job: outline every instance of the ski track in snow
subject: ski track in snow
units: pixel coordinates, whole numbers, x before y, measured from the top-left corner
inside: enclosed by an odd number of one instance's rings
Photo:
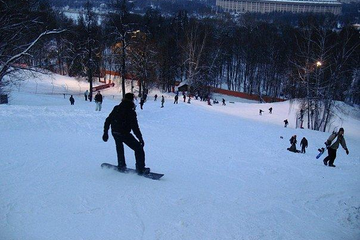
[[[99,168],[102,162],[116,163],[115,145],[111,135],[107,144],[101,141],[104,120],[117,102],[111,99],[111,93],[105,91],[105,98],[102,112],[95,112],[95,104],[87,102],[76,96],[75,106],[70,106],[68,100],[59,95],[46,95],[21,92],[12,94],[12,105],[0,105],[0,131],[2,140],[0,144],[1,159],[0,164],[0,239],[32,240],[36,239],[175,239],[235,239],[244,240],[293,239],[297,240],[318,239],[345,240],[360,239],[360,190],[359,186],[360,156],[358,119],[344,119],[346,139],[350,152],[349,157],[339,148],[335,168],[325,167],[320,159],[316,161],[317,148],[322,146],[329,133],[282,127],[282,121],[290,112],[287,103],[273,104],[274,115],[258,116],[259,105],[248,103],[208,107],[206,103],[193,100],[191,104],[181,102],[174,106],[172,95],[167,95],[164,109],[160,107],[160,101],[153,101],[151,94],[143,110],[137,109],[139,123],[145,140],[146,163],[155,172],[166,173],[160,181],[154,181],[131,174],[121,174],[115,171]],[[298,143],[304,135],[311,142],[306,154],[296,154],[285,150],[289,145],[289,137],[298,134]],[[135,162],[133,152],[126,147],[125,153],[128,166],[133,167]],[[67,79],[67,84],[71,91],[71,79]],[[262,108],[267,109],[269,105],[265,103]],[[80,84],[76,82],[75,92]]]

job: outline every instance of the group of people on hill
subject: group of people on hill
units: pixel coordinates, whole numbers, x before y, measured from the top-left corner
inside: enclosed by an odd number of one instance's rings
[[[136,162],[136,170],[139,175],[150,173],[150,168],[146,167],[144,147],[145,143],[140,130],[135,110],[134,97],[134,93],[127,93],[119,105],[115,106],[112,111],[106,119],[104,125],[104,132],[102,138],[104,142],[107,142],[109,137],[108,131],[111,125],[111,131],[115,142],[118,161],[118,171],[126,171],[127,166],[124,153],[124,144],[126,145],[134,151]],[[331,167],[335,167],[334,163],[336,156],[336,152],[340,144],[349,155],[349,151],[346,145],[344,134],[344,129],[340,128],[338,132],[332,134],[325,143],[328,150],[328,156],[323,161],[324,165],[327,165]],[[291,145],[287,150],[298,153],[300,152],[305,154],[308,146],[308,141],[304,136],[300,143],[301,151],[297,150],[296,147],[297,142],[296,135],[293,135],[289,140]],[[174,99],[174,104],[178,104],[178,95],[176,95]],[[162,96],[162,108],[164,105],[164,96]],[[157,93],[154,98],[155,102],[157,99]],[[132,135],[131,131],[133,132],[136,138]],[[268,110],[272,113],[272,108]]]
[[[147,99],[147,94],[145,94],[141,97],[140,102],[140,108],[143,109],[143,106]],[[165,99],[163,95],[162,94],[161,101],[161,108],[163,108],[164,107]],[[156,93],[154,96],[154,101],[157,101],[158,96]]]
[[[324,158],[323,163],[327,166],[331,167],[335,167],[334,162],[336,158],[337,149],[338,149],[340,145],[342,146],[348,156],[349,153],[344,136],[344,128],[340,128],[338,132],[333,132],[329,137],[325,143],[326,147],[328,151],[328,156]],[[308,142],[307,140],[304,136],[300,142],[301,150],[301,151],[297,150],[296,147],[297,140],[296,139],[297,135],[293,135],[289,140],[291,145],[287,150],[297,153],[302,152],[300,153],[305,153],[305,148],[309,147],[308,146]]]
[[[304,136],[302,139],[300,143],[301,149],[301,151],[297,150],[296,146],[297,142],[296,135],[293,135],[290,139],[290,141],[289,139],[291,145],[287,150],[297,153],[301,152],[302,153],[306,153],[305,149],[308,147],[308,142],[306,138]]]
[[[102,107],[103,97],[99,90],[95,96],[94,100],[96,105],[95,111],[101,111]],[[84,93],[84,97],[86,102],[89,98],[89,100],[91,103],[92,97],[88,90],[87,89]],[[75,104],[75,100],[72,94],[69,99],[71,105],[73,105]],[[65,98],[65,93],[64,96]]]
[[[272,113],[273,108],[271,106],[269,109],[269,114],[273,114]],[[261,109],[259,109],[259,115],[263,115],[262,114],[264,111]]]
[[[186,103],[191,104],[191,102],[192,96],[189,95],[187,96],[184,91],[182,97],[183,98],[183,102]],[[174,97],[174,101],[173,104],[178,104],[179,102],[179,94],[178,91]],[[143,106],[146,101],[146,98],[142,97],[140,101],[140,108],[143,109]],[[199,99],[202,101],[207,101],[208,103],[208,105],[212,106],[211,101],[210,103],[211,99],[209,98],[206,99],[202,97]],[[164,108],[165,98],[162,94],[161,99],[161,108]],[[225,106],[226,106],[226,101],[223,97],[222,99],[222,105]],[[158,96],[156,93],[154,96],[154,101],[157,101]],[[215,98],[213,101],[213,104],[217,104],[219,103]],[[196,94],[195,99],[197,99],[200,97],[197,95]]]

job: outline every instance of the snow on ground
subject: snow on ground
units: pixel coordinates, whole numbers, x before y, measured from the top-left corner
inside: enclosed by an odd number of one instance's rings
[[[11,93],[10,105],[0,105],[0,172],[0,239],[8,240],[77,239],[97,240],[140,239],[245,239],[320,239],[347,240],[360,239],[360,189],[359,184],[360,162],[359,118],[353,118],[359,111],[349,107],[344,110],[354,113],[348,117],[341,113],[342,121],[336,124],[345,128],[345,136],[350,152],[348,157],[343,149],[338,150],[335,168],[324,167],[321,159],[315,159],[317,148],[322,147],[329,134],[320,132],[294,128],[294,123],[296,104],[291,109],[289,102],[266,104],[239,102],[233,104],[208,106],[203,102],[193,100],[191,104],[180,102],[175,106],[172,95],[166,95],[165,108],[160,108],[160,100],[154,101],[151,92],[143,110],[137,109],[139,123],[145,140],[146,163],[153,171],[166,174],[159,182],[130,174],[123,174],[107,169],[100,169],[100,163],[107,162],[116,164],[115,144],[112,138],[105,144],[101,138],[105,119],[120,98],[114,89],[101,91],[105,96],[102,112],[95,112],[95,104],[83,100],[82,93],[86,85],[73,79],[54,75],[52,79],[44,76],[37,80],[38,92],[34,92],[35,80],[30,80]],[[304,135],[310,144],[306,154],[295,154],[286,150],[289,145],[289,138],[295,133],[298,137],[298,143]],[[67,94],[64,100],[61,87],[69,94],[76,93],[74,106],[70,106]],[[126,147],[127,165],[134,166],[133,152]],[[287,117],[290,122],[289,128],[283,128],[283,121]],[[259,107],[265,111],[262,117],[258,115]],[[267,110],[271,105],[274,110],[271,116]],[[43,87],[40,95],[39,81]]]

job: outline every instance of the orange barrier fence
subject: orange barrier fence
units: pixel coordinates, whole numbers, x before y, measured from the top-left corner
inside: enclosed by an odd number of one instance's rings
[[[251,95],[246,93],[233,91],[222,89],[216,88],[212,88],[213,92],[231,96],[238,97],[246,99],[260,101],[260,96],[256,95]],[[266,102],[279,102],[286,101],[283,99],[266,96],[262,96],[262,99]]]
[[[113,83],[107,83],[109,84],[100,85],[92,88],[93,90],[93,92],[99,91],[100,90],[112,87],[114,87],[115,84]]]

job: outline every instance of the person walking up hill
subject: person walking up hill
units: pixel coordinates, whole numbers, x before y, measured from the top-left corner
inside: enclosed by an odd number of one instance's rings
[[[339,133],[335,133],[331,134],[327,141],[326,140],[325,144],[327,147],[328,151],[328,155],[323,161],[324,165],[326,165],[329,163],[328,167],[335,167],[334,162],[336,158],[336,153],[339,146],[340,145],[343,147],[346,152],[347,156],[349,154],[349,150],[348,150],[344,136],[344,128],[340,128],[338,132]],[[333,144],[332,142],[335,140],[335,141]]]

